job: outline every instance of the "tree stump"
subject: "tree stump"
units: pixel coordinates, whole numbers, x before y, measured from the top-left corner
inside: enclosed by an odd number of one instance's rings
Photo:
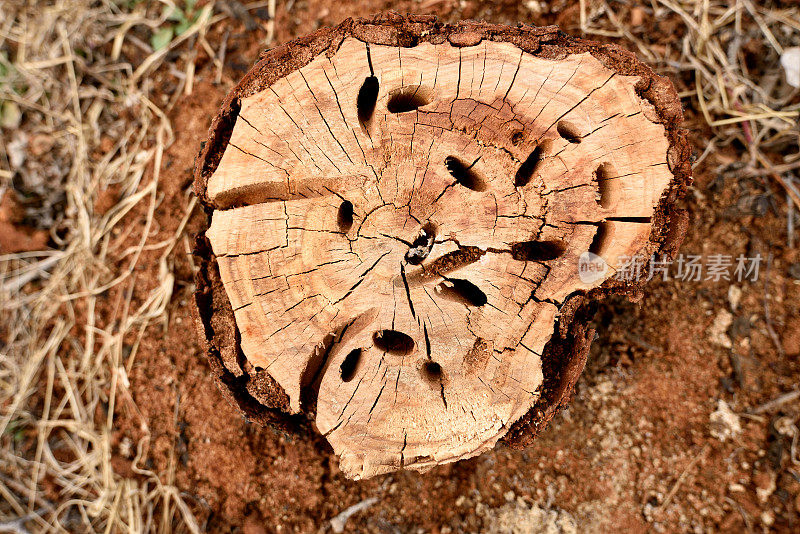
[[[689,181],[688,146],[680,129],[681,107],[673,86],[619,47],[568,38],[556,28],[508,27],[472,22],[444,26],[432,18],[388,15],[369,20],[351,20],[267,52],[226,99],[197,162],[194,186],[209,215],[209,228],[198,240],[199,271],[197,305],[211,364],[224,392],[249,418],[286,429],[310,423],[332,445],[345,475],[358,479],[403,468],[422,470],[477,455],[503,441],[525,446],[566,401],[583,366],[591,337],[589,302],[610,293],[638,294],[638,282],[619,282],[613,275],[627,256],[673,255],[685,230],[685,215],[674,207]],[[601,260],[601,271],[584,277],[578,267],[588,251]]]

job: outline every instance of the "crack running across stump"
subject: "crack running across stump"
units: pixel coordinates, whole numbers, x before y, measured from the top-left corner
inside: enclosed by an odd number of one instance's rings
[[[672,207],[689,181],[688,148],[680,129],[680,105],[672,86],[619,48],[566,38],[553,28],[512,28],[475,23],[445,26],[430,18],[389,15],[369,21],[349,21],[267,53],[228,98],[196,165],[196,188],[211,218],[199,245],[198,305],[213,367],[225,392],[250,416],[266,422],[306,417],[334,448],[346,476],[362,478],[403,468],[424,469],[480,454],[501,440],[524,445],[567,399],[584,363],[590,337],[585,297],[636,290],[612,280],[627,256],[674,253],[685,228],[684,216]],[[589,252],[603,259],[605,272],[582,277],[578,266]]]

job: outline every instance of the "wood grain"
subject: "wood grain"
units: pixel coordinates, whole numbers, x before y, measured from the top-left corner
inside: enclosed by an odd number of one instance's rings
[[[478,454],[492,447],[541,399],[544,380],[542,358],[567,297],[601,287],[627,255],[651,251],[652,220],[660,201],[676,179],[668,163],[669,140],[652,104],[638,94],[639,76],[622,75],[586,51],[549,59],[528,53],[511,43],[483,40],[472,46],[425,42],[413,47],[381,45],[346,36],[334,49],[243,98],[228,141],[203,191],[213,209],[207,235],[238,328],[242,353],[253,370],[268,374],[288,396],[288,413],[307,413],[338,455],[343,473],[358,479],[403,468],[424,469]],[[604,259],[610,267],[603,277],[588,282],[578,277],[578,257],[590,250]]]

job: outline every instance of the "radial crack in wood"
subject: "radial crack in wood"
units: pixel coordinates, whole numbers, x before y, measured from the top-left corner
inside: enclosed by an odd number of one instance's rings
[[[423,469],[476,455],[492,447],[514,427],[547,422],[541,407],[557,408],[572,388],[547,386],[567,363],[551,361],[555,346],[576,361],[585,357],[585,346],[570,340],[570,323],[559,324],[559,309],[572,296],[615,286],[614,274],[628,256],[657,252],[670,244],[666,234],[672,204],[688,181],[685,142],[677,131],[680,105],[670,85],[618,49],[570,40],[545,29],[515,29],[474,24],[449,27],[391,16],[371,22],[349,21],[292,48],[268,54],[232,94],[212,139],[197,163],[196,186],[211,215],[204,269],[218,268],[247,369],[262,369],[286,397],[283,412],[308,415],[333,447],[345,475],[362,478],[403,468]],[[588,250],[602,258],[610,268],[592,280],[579,275],[579,261]],[[407,47],[398,35],[415,36]],[[201,316],[219,313],[201,306]]]

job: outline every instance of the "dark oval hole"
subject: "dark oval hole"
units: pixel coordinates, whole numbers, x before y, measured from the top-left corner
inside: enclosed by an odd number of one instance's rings
[[[371,76],[366,78],[359,91],[356,104],[359,121],[364,127],[369,121],[373,115],[377,100],[379,91],[379,82],[376,76]]]
[[[523,131],[517,131],[513,133],[511,137],[511,141],[514,146],[518,146],[524,141],[525,137],[525,135]]]
[[[353,225],[353,220],[354,208],[352,202],[344,200],[339,206],[337,219],[338,227],[342,233],[347,233]]]
[[[578,130],[576,126],[566,121],[560,121],[557,126],[557,131],[560,136],[566,140],[571,143],[580,143],[582,136]]]
[[[512,256],[515,260],[524,261],[551,261],[561,256],[564,252],[566,247],[561,241],[528,241],[526,242],[520,242],[512,244],[511,249]]]
[[[340,367],[340,372],[343,382],[349,382],[354,378],[358,364],[360,361],[362,354],[362,348],[358,348],[351,351],[344,359]]]
[[[543,153],[543,145],[537,145],[531,153],[521,165],[516,174],[514,183],[515,187],[524,187],[530,182],[542,159]]]
[[[600,223],[598,226],[597,231],[589,248],[589,252],[602,257],[606,247],[606,244],[610,237],[607,223]]]
[[[432,382],[439,382],[443,374],[442,370],[441,365],[436,362],[432,361],[426,361],[423,365],[421,370],[422,370],[423,377]]]
[[[373,343],[378,349],[391,354],[397,354],[402,355],[411,353],[415,346],[413,339],[406,334],[395,330],[390,330],[386,330],[376,331],[373,335]]]
[[[486,185],[480,177],[474,172],[473,167],[478,160],[467,166],[462,160],[454,156],[448,156],[445,160],[446,167],[457,183],[471,190],[480,192],[486,190]]]
[[[603,163],[597,169],[595,175],[598,188],[599,198],[598,200],[601,207],[606,209],[610,208],[614,197],[613,189],[616,184],[612,184],[609,180],[618,176],[614,168],[608,163]]]
[[[450,298],[457,300],[471,306],[479,307],[485,305],[488,301],[486,294],[477,286],[468,280],[453,278],[447,278],[444,282],[440,283],[437,288],[441,295]]]
[[[403,113],[413,111],[423,106],[427,105],[430,101],[425,92],[420,90],[422,88],[418,87],[413,87],[403,88],[393,93],[387,103],[387,108],[390,113]]]

